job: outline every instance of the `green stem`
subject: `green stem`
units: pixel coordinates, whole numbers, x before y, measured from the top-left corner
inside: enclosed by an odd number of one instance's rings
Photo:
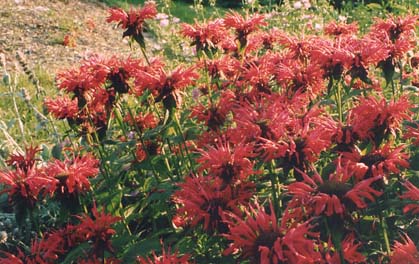
[[[183,134],[179,120],[175,113],[173,113],[173,119],[175,122],[175,128],[177,132],[178,135],[182,137],[182,142],[186,153],[183,153],[183,151],[180,143],[179,145],[180,151],[183,158],[185,159],[185,155],[189,163],[189,171],[194,172],[193,166],[193,162],[192,161],[186,144],[186,140]]]
[[[172,176],[173,171],[168,160],[164,147],[162,147],[162,154],[163,154],[165,158],[164,159],[165,165],[168,172],[168,175],[171,181],[174,182],[175,182],[173,175]]]
[[[148,65],[150,66],[150,62],[147,55],[144,47],[140,46],[140,49],[143,55],[143,56],[145,59]]]
[[[175,170],[177,181],[181,180],[180,179],[181,170],[179,164],[180,164],[179,159],[177,155],[174,155],[175,159],[176,159],[174,163],[173,161],[174,167],[175,165]],[[173,153],[173,149],[172,144],[171,144],[169,139],[168,138],[166,139],[169,149],[170,152]]]
[[[343,234],[342,226],[336,223],[335,224],[332,218],[327,217],[325,221],[326,227],[331,238],[334,246],[339,255],[340,262],[341,264],[345,264],[346,262],[344,256],[344,254],[341,243]],[[331,219],[332,223],[329,223]]]
[[[150,155],[148,150],[146,147],[144,139],[142,135],[142,131],[141,130],[136,123],[135,121],[134,123],[134,127],[138,135],[144,151],[146,152],[148,158]],[[150,162],[151,168],[156,180],[160,185],[161,181],[157,172],[157,171],[152,163],[153,162]],[[134,115],[130,107],[126,104],[126,107],[130,116],[134,119]],[[170,171],[169,172],[170,174]]]
[[[339,256],[341,264],[345,264],[346,263],[345,260],[343,251],[341,246],[341,242],[339,239],[336,244],[339,246],[336,246],[339,253]]]
[[[123,121],[123,120],[120,109],[116,107],[114,109],[115,118],[117,121],[120,127],[123,132],[124,135],[127,135],[128,133],[128,132]],[[135,151],[132,148],[130,151],[135,161],[137,158]],[[147,149],[145,147],[144,149],[148,155]],[[130,115],[133,119],[135,117],[131,115],[131,112]],[[142,145],[144,148],[144,144],[142,141]],[[135,125],[135,120],[134,123]]]
[[[392,78],[391,82],[392,92],[393,98],[396,98],[396,92],[395,89],[396,91],[394,81]]]
[[[15,86],[13,85],[9,85],[9,90],[12,96],[12,98],[13,106],[18,123],[18,125],[21,135],[22,140],[25,146],[27,145],[26,137],[25,134],[24,127],[20,113],[17,105],[15,91]],[[15,78],[15,80],[15,85],[17,82]]]
[[[401,60],[399,60],[397,64],[398,64],[400,73],[399,72],[400,76],[400,80],[399,78],[400,84],[400,97],[403,93],[403,68]]]
[[[122,224],[123,222],[124,227],[130,236],[132,235],[132,233],[129,227],[129,223],[128,223],[124,213],[124,206],[122,204],[122,200],[120,199],[119,209],[119,213],[122,219]],[[118,185],[118,188],[121,189],[120,185]]]
[[[343,120],[343,115],[342,104],[342,100],[341,89],[340,82],[338,82],[336,86],[336,92],[335,96],[338,110],[339,120],[342,124]]]
[[[277,178],[275,174],[275,165],[273,160],[270,164],[269,162],[269,171],[271,183],[271,188],[273,203],[277,218],[278,217],[282,214],[280,214],[280,210],[278,194],[278,187]]]
[[[380,221],[380,225],[382,229],[383,233],[383,236],[386,248],[386,251],[389,257],[391,254],[391,249],[388,234],[387,225],[385,221],[385,219],[381,213],[380,212],[380,217],[379,215]]]
[[[37,209],[36,207],[31,210],[30,211],[29,215],[30,219],[31,227],[35,229],[36,232],[39,236],[41,233],[41,232],[39,224],[39,218],[38,213],[39,215],[38,208]]]
[[[94,138],[96,143],[95,143],[98,147],[98,152],[103,166],[101,166],[100,165],[100,169],[105,178],[106,181],[110,182],[110,177],[111,179],[109,166],[107,163],[108,162],[103,162],[105,159],[106,161],[104,153],[106,153],[106,152],[102,143],[101,143],[97,134],[96,131],[93,134]],[[102,168],[103,167],[103,170]]]

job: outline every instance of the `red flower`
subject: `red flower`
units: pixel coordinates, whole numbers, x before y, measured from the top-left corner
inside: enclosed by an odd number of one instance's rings
[[[240,254],[240,259],[248,260],[252,263],[317,263],[321,260],[321,256],[319,252],[315,250],[317,246],[312,238],[317,238],[319,234],[309,231],[313,226],[306,222],[290,229],[284,229],[279,226],[272,204],[270,206],[270,214],[266,213],[263,207],[258,204],[251,206],[249,210],[245,210],[245,219],[237,215],[230,213],[225,214],[230,231],[224,235],[227,239],[232,241],[229,247],[224,252],[225,255],[232,254]]]
[[[38,147],[37,147],[29,146],[31,147],[26,147],[24,155],[20,154],[21,153],[16,154],[12,154],[6,161],[7,166],[12,166],[16,169],[20,169],[26,172],[34,167],[35,164],[37,160],[36,158],[36,154],[42,150]]]
[[[278,33],[279,31],[275,29],[272,29],[268,32],[258,32],[249,36],[248,45],[246,48],[246,53],[248,53],[251,51],[257,51],[263,48],[263,49],[267,50],[271,50],[274,48],[274,44],[277,43],[278,39]]]
[[[46,98],[44,104],[50,114],[51,113],[55,118],[59,119],[63,119],[67,118],[69,119],[73,119],[77,117],[79,111],[78,106],[78,98],[70,99],[67,95],[63,95],[65,96],[58,97],[54,99]]]
[[[86,214],[77,217],[80,219],[81,223],[76,227],[78,235],[86,241],[93,241],[93,248],[94,256],[99,257],[103,257],[104,249],[112,253],[113,251],[112,245],[110,240],[112,235],[113,235],[117,232],[110,226],[113,224],[120,221],[121,219],[120,217],[116,217],[105,213],[104,211],[100,212],[97,211],[96,204],[95,204],[91,211],[93,216],[93,218]]]
[[[107,79],[109,83],[109,87],[105,87],[110,93],[112,89],[121,94],[129,92],[130,88],[130,79],[134,76],[136,71],[144,69],[145,67],[142,60],[127,58],[129,59],[123,60],[119,59],[115,57],[111,57],[110,59],[102,61],[106,67],[108,71]]]
[[[57,260],[60,253],[62,253],[60,249],[59,248],[60,241],[58,240],[45,239],[37,240],[36,239],[32,241],[31,251],[31,255],[26,257],[25,261],[27,262],[25,263],[34,263],[38,264],[43,262],[44,263],[51,263]]]
[[[255,93],[268,94],[272,94],[271,86],[271,82],[274,78],[274,71],[276,66],[270,58],[270,56],[264,56],[254,62],[250,62],[245,68],[242,77],[244,81],[248,83],[252,86]]]
[[[233,56],[238,58],[241,56],[238,54],[239,50],[239,45],[241,44],[236,43],[235,38],[236,37],[232,36],[230,34],[226,36],[225,37],[220,44],[225,53],[227,54],[231,53],[232,55]],[[247,43],[247,39],[246,41],[244,38],[242,39],[243,45]]]
[[[126,93],[130,90],[129,80],[133,77],[135,72],[144,68],[142,61],[129,58],[124,60],[113,57],[109,59],[104,59],[98,56],[91,56],[83,62],[79,68],[66,71],[58,74],[57,79],[59,88],[64,90],[69,93],[73,93],[71,100],[65,97],[57,101],[48,100],[48,105],[51,111],[62,118],[63,114],[69,112],[74,115],[76,112],[80,112],[79,118],[84,118],[92,112],[109,112],[115,100],[115,93]],[[64,109],[59,109],[58,103],[64,103],[63,107],[70,108],[71,111]],[[78,111],[74,108],[76,104],[78,107]],[[88,109],[83,108],[88,105]]]
[[[168,110],[169,109],[180,106],[182,101],[181,94],[181,90],[187,86],[192,84],[199,77],[194,68],[185,69],[181,67],[178,67],[169,74],[165,72],[162,65],[151,67],[145,71],[138,71],[136,77],[136,95],[141,94],[146,89],[150,90],[155,97],[155,101],[158,102],[162,101]]]
[[[191,262],[189,260],[190,256],[188,253],[182,256],[178,256],[178,252],[176,251],[172,253],[170,246],[166,251],[163,244],[162,245],[162,253],[159,257],[154,250],[153,252],[152,250],[152,258],[148,257],[146,258],[139,256],[137,258],[137,263],[140,264],[187,264]]]
[[[197,117],[198,121],[205,122],[205,124],[208,128],[208,130],[219,131],[222,129],[225,122],[227,118],[227,114],[231,112],[234,102],[235,96],[233,92],[229,90],[224,90],[221,94],[218,102],[211,101],[207,106],[202,104],[195,106],[192,110],[191,117]]]
[[[419,125],[416,124],[414,127],[410,126],[407,127],[407,131],[406,132],[403,136],[404,139],[413,139],[412,145],[419,146]]]
[[[46,243],[50,243],[54,245],[57,249],[58,252],[64,253],[69,251],[81,243],[86,241],[84,239],[78,231],[77,226],[73,226],[73,225],[68,224],[65,227],[58,230],[52,232],[48,234]]]
[[[365,263],[366,261],[366,257],[357,251],[361,244],[355,242],[355,236],[352,232],[351,234],[347,235],[343,241],[341,241],[341,246],[344,257],[345,260],[349,263]],[[326,261],[326,263],[331,264],[340,263],[340,257],[338,251],[337,253],[335,249],[328,252],[327,252],[325,257]],[[328,244],[329,247],[333,247],[332,243],[330,241]]]
[[[323,69],[324,73],[324,77],[332,77],[337,80],[341,77],[345,70],[345,69],[349,69],[352,63],[352,53],[345,49],[341,47],[335,47],[335,45],[329,41],[323,40],[317,40],[312,43],[312,48],[310,54],[312,61],[318,64]]]
[[[321,95],[326,89],[323,78],[324,73],[322,69],[318,64],[310,64],[305,66],[298,62],[293,60],[288,62],[282,63],[277,66],[277,70],[275,73],[276,79],[278,83],[287,93],[290,97],[299,92],[303,93],[307,93],[310,98],[313,99]]]
[[[352,109],[348,118],[350,124],[354,131],[362,140],[367,139],[375,140],[376,144],[378,140],[390,134],[395,135],[400,126],[403,121],[411,120],[411,111],[412,105],[406,96],[401,97],[396,101],[387,102],[384,98],[378,99],[372,96],[364,97],[360,99],[359,105]]]
[[[393,264],[398,264],[402,263],[411,264],[419,264],[419,253],[413,241],[406,235],[405,234],[403,238],[403,242],[395,241],[395,243],[392,247],[393,251],[390,257],[390,263]]]
[[[391,144],[385,144],[381,149],[376,149],[365,155],[361,155],[360,151],[356,148],[353,149],[352,152],[342,152],[342,159],[343,163],[348,165],[354,173],[357,180],[359,180],[371,177],[382,176],[388,177],[392,173],[400,173],[400,167],[407,168],[410,166],[408,159],[409,158],[408,154],[403,152],[404,147],[406,146],[402,145],[396,148],[392,148]]]
[[[83,62],[79,68],[60,73],[57,78],[59,88],[64,89],[67,93],[71,93],[71,100],[66,96],[53,100],[46,100],[45,104],[50,112],[51,112],[58,118],[67,118],[71,127],[77,129],[80,134],[90,134],[97,132],[99,139],[103,138],[107,132],[108,119],[112,114],[113,108],[117,99],[117,94],[121,94],[128,93],[131,89],[131,84],[135,74],[134,73],[145,68],[142,61],[130,58],[123,60],[112,57],[109,59],[104,59],[98,56],[93,56]]]
[[[353,171],[350,171],[348,166],[342,167],[339,159],[335,174],[330,174],[328,180],[324,180],[317,174],[310,178],[305,172],[300,172],[304,181],[292,183],[286,187],[288,191],[293,197],[288,206],[290,208],[296,208],[302,206],[306,208],[308,215],[320,215],[324,214],[328,216],[336,215],[341,215],[345,213],[345,208],[351,205],[348,201],[356,205],[357,208],[364,208],[368,206],[365,200],[375,201],[374,196],[380,196],[382,193],[374,189],[369,185],[382,178],[379,176],[361,181],[355,184],[351,184],[350,180],[353,175]]]
[[[344,47],[347,50],[352,53],[352,61],[349,73],[352,78],[358,78],[364,82],[372,85],[372,81],[368,77],[368,69],[370,65],[375,65],[379,62],[384,60],[389,56],[389,52],[386,46],[381,42],[375,39],[366,37],[363,39],[358,39],[352,38],[346,39]]]
[[[148,113],[142,114],[144,113],[139,113],[134,117],[132,117],[130,113],[124,117],[124,121],[128,123],[131,126],[137,129],[141,132],[142,132],[146,129],[151,129],[156,127],[159,121],[158,120],[153,113]]]
[[[266,111],[257,122],[262,132],[261,137],[259,137],[256,150],[259,151],[266,162],[272,159],[281,159],[281,166],[287,171],[296,168],[304,170],[308,164],[317,161],[319,154],[327,149],[332,143],[332,137],[335,133],[336,125],[332,118],[325,114],[324,111],[317,107],[313,107],[309,110],[306,109],[304,102],[300,102],[301,97],[297,96],[291,102],[286,103],[278,101],[260,111]],[[253,129],[249,134],[252,135],[259,130]]]
[[[161,153],[161,148],[160,143],[156,140],[154,141],[148,140],[144,142],[144,146],[142,142],[138,143],[137,143],[135,152],[137,161],[141,162],[150,157],[158,155]]]
[[[95,90],[101,86],[105,81],[108,73],[107,69],[100,64],[96,68],[89,67],[98,60],[93,56],[90,61],[85,61],[83,65],[78,69],[73,69],[58,73],[57,78],[58,87],[63,90],[67,92],[73,92],[78,97],[83,95],[87,91]]]
[[[99,167],[99,161],[90,154],[88,154],[81,157],[76,157],[73,159],[66,158],[65,161],[55,160],[48,165],[45,171],[51,177],[58,179],[59,183],[56,188],[56,192],[61,194],[83,193],[90,190],[90,183],[88,178],[97,176],[99,172],[98,165]]]
[[[283,165],[284,169],[289,170],[293,168],[297,168],[303,170],[311,163],[313,163],[318,160],[320,153],[328,149],[331,144],[334,132],[335,122],[330,116],[323,114],[322,110],[314,106],[301,117],[294,117],[287,125],[288,130],[285,139],[289,147],[283,160]],[[296,177],[299,181],[300,179],[298,171],[294,171]]]
[[[333,137],[333,142],[337,144],[336,148],[336,151],[340,152],[347,151],[351,151],[354,147],[355,149],[355,142],[357,141],[358,137],[350,125],[343,126],[342,124],[337,124],[336,131],[336,132]]]
[[[357,34],[358,30],[358,26],[357,22],[349,23],[351,24],[341,23],[337,23],[333,21],[324,26],[324,30],[325,34],[333,36],[338,37],[345,35],[353,35]]]
[[[108,23],[113,22],[118,22],[122,29],[126,29],[124,33],[123,32],[123,37],[132,36],[140,45],[144,46],[144,38],[142,34],[145,20],[148,19],[155,18],[157,14],[156,6],[154,2],[146,2],[143,7],[136,10],[131,9],[128,13],[123,10],[119,8],[114,8],[109,10],[110,15],[106,20]]]
[[[405,199],[413,201],[419,201],[419,188],[418,188],[410,182],[408,181],[407,181],[403,183],[403,185],[407,190],[407,192],[406,192],[401,195],[400,196],[401,199]],[[418,214],[419,212],[419,205],[417,204],[412,203],[407,205],[403,208],[403,212],[406,213],[410,211],[414,214]]]
[[[333,133],[334,122],[332,118],[326,114],[322,114],[322,110],[312,107],[305,116],[296,122],[295,129],[293,132],[297,132],[294,135],[290,133],[291,138],[290,149],[290,160],[296,159],[297,163],[303,163],[305,160],[312,163],[317,161],[319,154],[327,149],[331,144],[331,140]]]
[[[229,129],[232,136],[231,140],[235,143],[242,142],[255,142],[263,156],[272,157],[281,155],[273,150],[269,152],[269,144],[276,145],[283,137],[287,131],[287,124],[289,124],[291,119],[287,105],[282,98],[279,98],[274,95],[258,99],[253,104],[246,102],[242,102],[235,107],[233,112],[234,116],[235,128]],[[285,144],[285,149],[287,149],[289,145]]]
[[[405,54],[414,48],[416,44],[416,40],[415,35],[408,36],[404,36],[400,37],[393,42],[387,34],[385,34],[378,37],[386,47],[389,51],[389,55],[387,59],[383,61],[379,64],[383,69],[385,74],[387,70],[393,70],[396,65],[398,59],[402,59]]]
[[[408,36],[414,34],[415,28],[418,23],[419,16],[409,15],[402,17],[397,17],[391,16],[385,20],[377,19],[377,21],[372,27],[371,31],[374,33],[384,33],[388,35],[390,39],[394,42],[398,39],[406,35]]]
[[[8,192],[9,199],[12,203],[17,204],[24,204],[24,207],[33,208],[34,204],[38,200],[39,196],[45,197],[47,193],[51,194],[56,183],[55,179],[47,176],[41,171],[35,167],[31,167],[26,172],[19,168],[16,169],[16,171],[0,171],[0,182],[6,186],[3,192]]]
[[[195,45],[198,52],[199,51],[208,51],[216,48],[217,44],[222,41],[227,33],[224,27],[224,23],[222,19],[216,19],[207,23],[195,23],[195,25],[183,24],[181,25],[182,27],[181,33],[185,36],[191,38],[193,41],[191,45]]]
[[[217,59],[210,60],[206,60],[203,62],[201,67],[205,69],[213,79],[221,79],[234,80],[237,76],[240,71],[240,61],[230,56],[222,56],[221,58]]]
[[[290,36],[289,34],[284,32],[280,32],[278,35],[278,42],[282,45],[288,49],[288,54],[287,52],[286,57],[291,59],[293,60],[297,59],[301,62],[303,62],[309,57],[311,50],[313,47],[312,42],[314,41],[311,39],[305,39],[304,37],[300,39],[299,38],[294,36]]]
[[[276,159],[285,158],[285,157],[289,157],[289,150],[290,146],[286,141],[282,140],[270,140],[263,138],[259,138],[259,143],[256,149],[255,148],[256,152],[257,152],[261,154],[261,158],[266,162]],[[301,165],[299,164],[290,164],[290,166],[297,165]]]
[[[235,29],[236,33],[236,37],[240,43],[240,47],[244,48],[247,43],[247,36],[252,32],[256,30],[261,26],[268,25],[264,22],[265,16],[258,14],[254,14],[253,16],[245,18],[236,12],[229,12],[224,19],[224,26]]]
[[[60,241],[53,241],[47,238],[46,240],[45,238],[40,240],[36,239],[32,240],[31,246],[29,254],[26,254],[18,248],[18,252],[17,256],[6,252],[2,252],[6,255],[6,258],[0,258],[0,264],[46,264],[55,263],[59,256],[62,252],[59,247]]]
[[[177,213],[173,221],[176,226],[184,226],[189,225],[192,227],[202,224],[204,230],[210,233],[216,231],[223,233],[227,231],[227,227],[222,218],[223,212],[229,211],[239,213],[238,205],[246,205],[253,194],[254,185],[250,183],[237,184],[236,186],[227,186],[221,190],[220,186],[216,184],[210,177],[195,176],[188,177],[184,183],[179,184],[180,190],[176,191],[173,196],[174,202],[181,206],[177,209]]]
[[[211,177],[216,177],[222,180],[222,185],[223,187],[227,185],[236,183],[238,181],[244,181],[251,175],[256,173],[253,169],[253,164],[250,160],[250,158],[255,156],[253,152],[253,146],[249,144],[244,145],[242,144],[235,145],[233,148],[228,141],[220,140],[214,147],[209,145],[207,150],[199,150],[201,157],[196,161],[201,164],[200,169],[202,171],[206,170]]]
[[[28,263],[24,262],[24,256],[23,252],[20,251],[20,249],[18,249],[19,254],[20,255],[16,256],[15,255],[8,252],[0,251],[1,253],[5,255],[5,257],[0,258],[0,264],[26,264]],[[23,260],[21,257],[17,257],[19,256],[23,256]]]

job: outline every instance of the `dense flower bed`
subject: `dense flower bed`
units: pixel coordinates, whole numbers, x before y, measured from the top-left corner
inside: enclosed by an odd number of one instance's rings
[[[284,32],[271,24],[268,14],[244,15],[232,11],[223,18],[193,25],[183,24],[179,33],[189,40],[196,56],[189,65],[172,65],[162,57],[148,58],[143,31],[145,22],[156,17],[158,11],[152,2],[137,10],[111,9],[108,22],[115,23],[124,30],[123,35],[138,43],[144,59],[92,56],[76,68],[61,73],[56,77],[61,96],[45,99],[45,106],[56,119],[66,120],[70,127],[69,135],[55,150],[54,158],[45,161],[38,158],[39,147],[28,147],[25,154],[12,155],[8,161],[10,169],[0,172],[0,181],[4,186],[22,232],[34,231],[30,248],[15,247],[4,253],[0,263],[122,263],[331,263],[419,263],[419,254],[414,243],[419,237],[416,215],[419,211],[418,165],[419,157],[418,89],[419,59],[415,32],[419,16],[378,18],[366,34],[359,35],[358,25],[332,22],[325,26],[322,34],[298,36]],[[61,217],[48,224],[38,222],[39,211],[48,209],[48,204],[58,204]]]

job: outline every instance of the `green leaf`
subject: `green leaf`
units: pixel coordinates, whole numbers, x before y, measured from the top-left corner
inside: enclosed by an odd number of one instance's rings
[[[334,105],[335,103],[335,101],[331,99],[325,99],[320,101],[320,106],[325,105]]]
[[[137,204],[131,204],[133,205],[129,205],[125,207],[124,213],[124,217],[127,218],[128,218],[134,213],[138,210],[139,205]]]
[[[112,246],[115,250],[115,252],[121,252],[129,246],[127,245],[130,245],[134,243],[137,238],[135,235],[129,235],[125,234],[121,236],[113,236],[112,241]],[[135,234],[139,236],[141,234],[139,233]]]
[[[393,3],[391,6],[392,10],[392,12],[397,13],[402,13],[400,14],[407,13],[408,13],[408,9],[405,6]]]
[[[171,194],[171,192],[167,192],[166,190],[157,190],[148,197],[149,202],[156,201],[166,201],[170,198]]]
[[[374,3],[369,3],[371,4],[367,4],[366,7],[372,10],[376,10],[378,11],[383,9],[383,8],[380,4]]]
[[[172,143],[180,144],[184,142],[185,141],[183,137],[183,135],[178,135],[170,137]]]
[[[152,238],[150,239],[146,239],[136,243],[130,246],[123,254],[122,259],[122,263],[135,263],[135,260],[137,256],[147,256],[153,251],[151,250],[160,251],[161,247],[160,243],[158,238]]]
[[[351,89],[347,94],[347,95],[343,97],[343,100],[348,100],[353,97],[358,96],[363,92],[362,89]]]
[[[410,160],[409,161],[410,165],[410,169],[414,170],[415,171],[419,171],[419,152],[411,156]]]
[[[79,258],[87,255],[88,250],[90,247],[90,246],[87,242],[82,244],[81,244],[77,247],[73,249],[67,254],[65,259],[60,263],[65,264],[69,264],[76,263]]]
[[[322,177],[324,178],[328,178],[329,175],[336,171],[336,165],[332,162],[330,163],[322,169],[321,174]]]
[[[149,191],[153,188],[155,183],[155,179],[151,177],[149,177],[145,179],[143,186],[143,188],[142,188],[144,192],[148,192]]]
[[[152,139],[154,137],[161,135],[166,128],[164,125],[160,125],[152,129],[148,130],[145,132],[143,134],[144,139]]]
[[[106,139],[101,142],[105,145],[115,145],[119,143],[120,142],[110,139]]]
[[[50,158],[50,154],[49,147],[47,145],[43,144],[39,147],[41,147],[41,152],[40,152],[42,160],[44,161],[48,161]],[[52,150],[51,153],[52,155]]]
[[[63,158],[62,153],[62,148],[61,144],[57,144],[53,146],[51,150],[51,154],[53,158],[60,160]]]

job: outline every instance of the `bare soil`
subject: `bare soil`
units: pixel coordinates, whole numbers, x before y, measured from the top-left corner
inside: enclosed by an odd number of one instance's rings
[[[115,24],[108,24],[105,20],[108,15],[107,6],[96,1],[70,0],[0,0],[0,55],[5,55],[7,63],[6,67],[8,71],[13,72],[17,70],[22,71],[16,62],[15,54],[19,51],[23,54],[29,66],[34,67],[39,65],[51,74],[78,64],[81,59],[92,54],[102,54],[106,56],[117,55],[123,56],[129,54],[130,50],[127,41],[122,39],[122,31],[115,29]]]

